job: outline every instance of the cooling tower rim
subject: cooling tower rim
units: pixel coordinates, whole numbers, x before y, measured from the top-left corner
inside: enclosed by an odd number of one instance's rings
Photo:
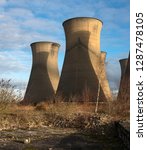
[[[124,61],[126,60],[127,62],[128,58],[122,58],[124,59],[120,59],[119,62]]]
[[[62,25],[64,26],[65,23],[72,20],[81,19],[92,19],[100,21],[102,24],[103,26],[103,22],[99,19],[94,17],[74,17],[69,19],[68,19],[64,21]]]
[[[43,43],[41,44],[45,43],[52,44],[57,46],[60,47],[60,44],[55,42],[47,41],[37,41],[39,42],[34,42],[29,45],[32,46],[36,44],[37,44],[41,43],[39,44]]]
[[[105,51],[101,51],[101,53],[103,53],[107,54],[107,52]]]

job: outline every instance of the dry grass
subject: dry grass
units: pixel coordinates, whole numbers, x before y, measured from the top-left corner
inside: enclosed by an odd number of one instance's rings
[[[115,118],[119,120],[119,119],[123,119],[130,120],[130,101],[115,101],[111,103],[109,107],[110,107],[109,110],[109,114],[113,116]]]
[[[124,103],[115,101],[113,102],[108,104],[100,103],[98,109],[98,113],[96,114],[94,113],[95,109],[95,104],[91,103],[83,103],[85,104],[77,103],[67,103],[59,102],[54,104],[52,103],[42,102],[35,106],[23,106],[16,104],[12,103],[7,106],[7,109],[4,109],[0,111],[0,129],[27,128],[43,126],[50,126],[58,124],[59,124],[60,121],[63,127],[64,122],[68,121],[68,125],[70,122],[76,121],[76,126],[77,126],[84,123],[86,119],[87,121],[89,116],[96,116],[95,120],[96,119],[100,117],[104,122],[108,122],[118,120],[129,120],[129,103]]]
[[[85,95],[84,103],[73,102],[62,102],[64,101],[60,96],[56,97],[55,102],[57,103],[42,102],[38,104],[35,106],[24,106],[17,103],[19,97],[16,96],[14,92],[14,86],[11,85],[10,80],[6,81],[2,80],[0,82],[0,129],[18,128],[26,128],[42,126],[49,126],[55,122],[58,123],[58,121],[62,121],[64,124],[64,121],[72,122],[74,120],[77,122],[76,125],[81,123],[82,124],[87,118],[87,116],[98,116],[94,119],[96,119],[100,117],[107,122],[107,121],[118,120],[129,120],[130,112],[130,105],[128,100],[128,102],[116,101],[116,100],[110,103],[99,103],[98,106],[98,111],[96,114],[95,111],[96,103],[91,103],[86,100],[85,99],[89,96]],[[73,98],[76,99],[76,97]],[[83,122],[80,121],[83,120]]]

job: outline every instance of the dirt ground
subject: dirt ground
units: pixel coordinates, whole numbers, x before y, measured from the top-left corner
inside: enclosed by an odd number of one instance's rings
[[[41,127],[43,128],[26,129],[8,130],[4,130],[0,131],[0,150],[124,150],[123,146],[121,142],[117,137],[113,136],[108,136],[104,133],[100,135],[96,136],[92,136],[92,134],[88,134],[82,131],[78,131],[75,129],[61,128]]]

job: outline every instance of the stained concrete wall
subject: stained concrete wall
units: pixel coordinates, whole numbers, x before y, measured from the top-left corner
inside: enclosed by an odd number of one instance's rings
[[[128,58],[129,59],[126,59],[120,60],[121,70],[122,75],[121,73],[121,79],[120,84],[119,91],[118,95],[117,100],[122,101],[129,101],[130,99],[130,54]]]
[[[58,55],[58,49],[60,45],[58,43],[48,42],[35,42],[37,43],[32,43],[31,45],[33,57],[33,61],[32,68],[29,81],[25,95],[22,103],[31,104],[35,104],[42,101],[47,100],[48,100],[54,96],[56,92],[58,83],[59,81],[59,74],[57,61]]]
[[[69,100],[71,96],[75,96],[79,97],[78,102],[82,96],[85,91],[88,93],[90,102],[91,101],[96,101],[97,97],[99,80],[98,77],[98,73],[100,69],[101,64],[97,62],[101,59],[100,44],[100,32],[102,27],[102,23],[100,20],[93,18],[84,17],[80,17],[78,18],[74,18],[67,20],[63,23],[64,31],[65,29],[66,43],[66,52],[59,84],[57,91],[57,93],[65,98],[65,101],[69,101]]]

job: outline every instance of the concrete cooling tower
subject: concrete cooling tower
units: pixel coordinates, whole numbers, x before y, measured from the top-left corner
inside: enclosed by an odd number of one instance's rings
[[[102,65],[101,65],[99,60],[101,59],[100,44],[100,34],[102,26],[102,21],[99,20],[95,18],[81,17],[77,18],[74,18],[67,20],[63,23],[64,31],[65,29],[66,43],[66,50],[65,57],[62,70],[60,79],[57,91],[57,94],[61,95],[65,100],[65,101],[69,101],[71,97],[75,96],[79,98],[75,99],[78,101],[82,100],[83,102],[83,95],[88,93],[89,97],[89,100],[95,102],[97,98],[98,88],[99,81],[98,76],[99,71]],[[101,88],[104,89],[104,87]]]
[[[124,59],[121,59],[119,60],[121,69],[121,79],[122,79],[125,73],[127,67],[128,59],[128,58]],[[121,84],[121,81],[120,82]]]
[[[35,42],[37,43],[32,43],[31,45],[33,57],[33,61],[32,68],[29,81],[25,95],[22,103],[27,104],[36,104],[39,102],[46,100],[48,100],[54,96],[56,92],[58,83],[59,81],[59,74],[57,61],[58,55],[58,50],[60,45],[58,43],[48,42]]]
[[[121,70],[121,79],[120,84],[119,91],[117,99],[121,101],[129,101],[130,99],[130,54],[128,59],[124,59],[120,60]]]

